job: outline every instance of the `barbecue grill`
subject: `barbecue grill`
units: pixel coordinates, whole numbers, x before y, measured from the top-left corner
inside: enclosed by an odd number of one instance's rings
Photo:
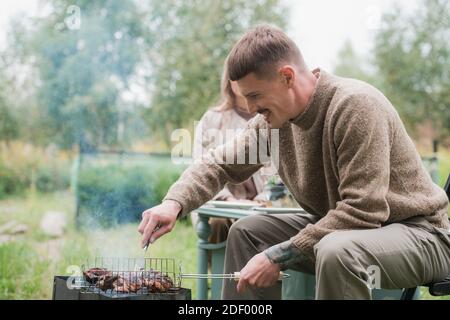
[[[181,265],[176,263],[174,259],[168,258],[108,258],[100,257],[88,262],[81,267],[82,275],[73,277],[59,276],[54,276],[53,300],[165,300],[191,300],[191,290],[182,287],[182,279],[196,279],[203,278],[239,280],[240,276],[239,272],[227,274],[185,274],[181,272]],[[279,281],[290,276],[280,272]]]
[[[168,258],[114,258],[98,257],[88,262],[80,268],[83,274],[70,278],[66,276],[54,276],[53,299],[56,300],[66,299],[75,300],[191,300],[191,290],[186,288],[181,288],[181,267],[177,265],[174,259]],[[107,277],[95,279],[88,276],[89,270],[102,271]],[[106,281],[110,281],[109,285],[104,286]]]

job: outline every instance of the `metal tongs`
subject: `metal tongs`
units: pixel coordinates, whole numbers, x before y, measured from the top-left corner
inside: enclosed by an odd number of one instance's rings
[[[149,239],[149,240],[143,248],[144,251],[142,259],[143,260],[137,259],[135,262],[134,271],[141,271],[145,269],[145,257],[151,242],[150,243],[151,235]],[[153,232],[157,231],[160,227],[161,226],[157,226],[154,230]]]
[[[150,237],[147,243],[144,247],[143,250],[144,248],[144,256],[147,252],[148,248],[151,243],[150,240],[152,235],[150,235]],[[160,229],[160,226],[159,225],[154,229],[152,234],[156,231]]]

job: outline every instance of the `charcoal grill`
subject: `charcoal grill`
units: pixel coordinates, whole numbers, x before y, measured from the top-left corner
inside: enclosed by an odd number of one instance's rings
[[[80,268],[83,273],[92,268],[97,268],[106,269],[112,277],[124,279],[130,283],[149,281],[157,282],[166,279],[170,279],[171,283],[170,287],[159,290],[155,287],[140,286],[138,290],[129,290],[129,286],[125,285],[124,282],[116,284],[114,288],[106,289],[101,289],[97,282],[93,282],[84,275],[78,275],[70,278],[66,276],[54,276],[53,299],[56,300],[66,299],[73,300],[191,300],[191,290],[186,288],[181,287],[181,278],[180,266],[176,264],[175,260],[170,258],[116,258],[98,257],[88,262]]]
[[[181,271],[181,265],[176,263],[174,259],[170,258],[108,258],[100,257],[88,262],[81,268],[83,275],[73,277],[61,276],[55,276],[54,280],[53,297],[54,300],[68,299],[71,300],[191,300],[191,290],[182,287],[182,279],[192,279],[207,278],[218,279],[239,280],[240,276],[239,272],[227,274],[183,274]],[[102,288],[99,284],[99,280],[93,282],[84,272],[93,268],[101,269],[108,272],[109,279],[121,279],[130,283],[146,283],[146,285],[140,285],[137,290],[129,290],[130,286],[125,285],[123,281],[121,284],[116,283],[115,287]],[[159,283],[170,278],[170,286],[166,287],[147,285],[149,283]],[[280,272],[279,281],[290,276]]]

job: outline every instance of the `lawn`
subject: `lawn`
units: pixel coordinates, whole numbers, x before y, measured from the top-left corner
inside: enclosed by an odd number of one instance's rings
[[[445,183],[450,173],[450,149],[445,149],[439,152],[439,174],[440,186],[444,186]]]

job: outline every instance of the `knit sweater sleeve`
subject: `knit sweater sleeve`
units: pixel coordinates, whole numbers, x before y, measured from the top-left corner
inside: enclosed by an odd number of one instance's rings
[[[377,97],[366,95],[353,95],[344,100],[333,112],[331,116],[331,135],[329,143],[333,145],[336,155],[335,172],[338,176],[340,201],[337,202],[335,208],[328,211],[324,217],[314,224],[310,224],[291,239],[296,246],[311,259],[315,260],[314,246],[325,236],[330,233],[342,230],[371,229],[380,227],[383,222],[387,221],[390,213],[388,203],[386,199],[389,185],[390,171],[390,152],[393,135],[389,112],[385,105],[386,102]]]
[[[196,209],[214,197],[219,191],[223,189],[227,182],[236,184],[241,183],[249,178],[263,166],[262,162],[257,151],[262,140],[267,143],[267,138],[263,140],[261,134],[259,134],[262,123],[260,117],[256,117],[247,124],[246,128],[231,141],[211,150],[202,157],[198,159],[185,170],[180,177],[170,188],[163,200],[174,200],[182,206],[181,217]]]

